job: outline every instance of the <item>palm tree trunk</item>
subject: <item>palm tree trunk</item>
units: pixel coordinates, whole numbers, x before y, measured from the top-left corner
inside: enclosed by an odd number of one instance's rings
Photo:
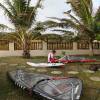
[[[88,43],[90,44],[90,46],[91,56],[95,55],[94,54],[93,45],[92,44],[93,42]]]
[[[29,41],[25,41],[23,44],[23,56],[24,58],[28,58],[29,60],[30,56],[30,46],[28,42]]]
[[[29,60],[30,56],[30,51],[26,50],[23,50],[23,56],[24,58],[28,58]]]

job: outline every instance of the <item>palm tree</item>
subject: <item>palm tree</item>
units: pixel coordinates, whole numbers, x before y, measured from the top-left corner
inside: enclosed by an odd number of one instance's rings
[[[42,0],[37,0],[37,3],[33,6],[30,5],[31,1],[32,0],[15,0],[9,1],[11,0],[6,0],[6,5],[0,3],[0,7],[4,10],[10,21],[14,26],[15,27],[15,31],[13,33],[6,35],[8,36],[15,41],[22,47],[23,51],[23,56],[27,58],[31,57],[30,56],[30,50],[31,40],[32,40],[38,36],[41,35],[41,31],[44,31],[43,24],[42,26],[41,22],[37,22],[36,20],[36,16],[38,11],[38,8],[42,8],[41,7]]]
[[[71,25],[71,27],[78,31],[78,33],[82,33],[78,35],[82,37],[83,37],[83,36],[88,38],[90,44],[90,48],[91,48],[93,54],[93,46],[92,44],[94,39],[95,41],[96,37],[100,32],[100,30],[99,31],[98,27],[100,28],[100,24],[99,26],[97,19],[98,21],[98,17],[100,20],[100,17],[98,13],[100,13],[100,12],[99,8],[98,10],[95,14],[94,16],[93,13],[93,4],[92,0],[74,0],[74,3],[73,0],[70,0],[66,3],[70,3],[70,4],[72,8],[72,10],[75,15],[74,17],[71,13],[67,12],[64,13],[66,14],[70,17],[70,21],[73,20],[71,21],[75,23],[75,26]]]
[[[97,11],[95,19],[96,18],[97,25],[96,30],[98,34],[97,35],[96,39],[100,41],[100,6],[98,10]]]
[[[0,31],[4,30],[2,31],[7,30],[11,30],[13,29],[7,26],[8,25],[0,24]]]
[[[66,12],[63,13],[66,14],[67,18],[59,19],[61,18],[52,18],[57,20],[60,22],[52,21],[47,21],[46,24],[50,27],[61,27],[64,29],[62,30],[57,30],[63,32],[66,34],[67,33],[72,34],[76,33],[72,30],[75,30],[79,38],[80,36],[80,38],[84,37],[88,38],[92,52],[93,54],[93,47],[92,45],[93,41],[100,32],[100,21],[99,24],[97,20],[100,19],[100,7],[98,10],[95,14],[94,16],[93,11],[93,4],[92,0],[67,0],[67,2],[66,3],[71,5],[71,10],[70,10]],[[68,29],[71,28],[70,31],[67,31],[67,29]],[[98,28],[98,33],[97,31]]]

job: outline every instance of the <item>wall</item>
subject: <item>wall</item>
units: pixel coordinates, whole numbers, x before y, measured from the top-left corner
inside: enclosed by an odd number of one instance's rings
[[[75,54],[80,55],[91,55],[92,51],[91,53],[91,49],[81,50],[77,49],[77,43],[74,42],[73,45],[73,49],[72,50],[55,50],[57,51],[57,55],[61,55],[62,53],[62,51],[65,51],[67,53],[65,54],[70,54],[75,55],[73,54],[77,55]],[[21,50],[14,50],[14,43],[9,43],[9,50],[0,50],[0,57],[13,56],[22,56],[23,51]],[[31,50],[30,52],[32,57],[33,56],[47,56],[48,52],[52,51],[51,50],[47,50],[47,43],[43,42],[43,49],[41,50]],[[99,55],[100,55],[100,49],[95,49],[94,52],[94,54]]]

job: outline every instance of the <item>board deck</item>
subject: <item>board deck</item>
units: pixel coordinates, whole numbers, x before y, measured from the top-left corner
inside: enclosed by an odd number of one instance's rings
[[[62,63],[39,63],[27,62],[28,65],[35,67],[57,67],[64,66],[64,64]]]

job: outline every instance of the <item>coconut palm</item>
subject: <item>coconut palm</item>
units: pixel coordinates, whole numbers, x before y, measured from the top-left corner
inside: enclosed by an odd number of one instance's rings
[[[96,37],[100,32],[100,30],[99,31],[98,27],[100,28],[100,24],[99,26],[97,19],[98,21],[98,17],[100,20],[99,12],[100,14],[99,10],[100,12],[99,8],[98,10],[95,14],[94,16],[93,13],[93,4],[92,0],[74,0],[74,3],[73,0],[70,0],[66,3],[70,3],[70,4],[72,8],[72,10],[75,15],[74,17],[71,13],[67,12],[64,13],[66,14],[70,17],[70,21],[72,20],[75,24],[75,26],[71,25],[71,27],[78,31],[79,34],[80,32],[79,36],[83,37],[87,37],[89,41],[91,50],[92,50],[92,54],[93,52],[93,45],[92,47],[93,39],[94,41]]]
[[[100,20],[100,7],[98,10],[95,14],[94,16],[93,12],[93,4],[92,0],[67,0],[66,3],[69,4],[70,4],[71,8],[72,9],[66,12],[63,13],[68,17],[62,19],[58,18],[52,18],[57,20],[59,21],[47,21],[46,24],[50,24],[47,26],[52,27],[60,27],[64,28],[61,30],[57,30],[63,32],[66,34],[66,33],[69,34],[67,33],[72,34],[73,32],[75,33],[76,32],[78,36],[78,37],[82,38],[84,37],[85,39],[85,36],[88,40],[90,44],[91,49],[93,52],[93,47],[92,45],[93,41],[100,32],[100,22],[98,23],[99,18]],[[71,28],[70,31],[67,31],[67,29],[68,29]],[[75,32],[74,31],[72,30],[75,30]]]
[[[14,26],[15,27],[15,31],[13,33],[6,35],[10,37],[10,39],[12,39],[16,41],[17,41],[22,48],[23,49],[23,53],[24,57],[28,57],[26,58],[30,57],[30,50],[31,40],[32,40],[41,34],[41,31],[45,30],[44,29],[42,24],[40,23],[42,22],[38,22],[36,21],[36,17],[38,10],[38,8],[42,8],[41,7],[42,0],[37,0],[37,3],[33,6],[31,6],[31,0],[15,0],[9,1],[11,0],[6,0],[6,4],[1,4],[0,2],[0,6],[5,12],[5,13],[8,17],[10,21]]]
[[[13,30],[13,29],[7,26],[8,25],[0,24],[0,30],[1,32],[5,30]]]
[[[100,41],[100,6],[98,10],[97,9],[96,18],[97,25],[96,29],[97,33],[98,33],[96,39]]]

